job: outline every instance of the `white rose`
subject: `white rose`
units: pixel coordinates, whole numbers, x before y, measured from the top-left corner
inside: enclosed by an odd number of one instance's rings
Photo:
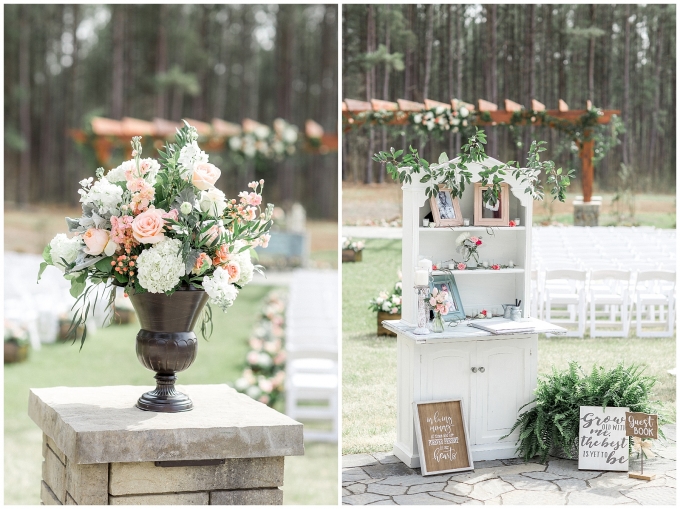
[[[82,248],[82,242],[80,237],[78,236],[69,239],[65,234],[61,233],[56,235],[49,244],[51,254],[52,264],[59,269],[62,273],[65,272],[66,266],[64,263],[71,264],[75,261]]]
[[[461,107],[459,111],[461,116],[461,117],[465,118],[466,117],[469,115],[469,111],[467,108],[463,107]]]
[[[199,197],[198,204],[201,211],[209,213],[212,217],[220,217],[226,207],[226,199],[224,193],[218,189],[214,188],[204,191],[202,191]]]
[[[181,175],[186,178],[187,174],[191,174],[195,165],[202,162],[208,162],[208,155],[200,149],[196,141],[193,141],[192,143],[183,147],[180,151],[180,155],[177,162],[181,165]]]

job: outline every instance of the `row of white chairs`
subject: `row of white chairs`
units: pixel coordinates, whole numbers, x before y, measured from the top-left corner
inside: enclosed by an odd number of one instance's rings
[[[576,270],[572,269],[544,270],[534,269],[531,274],[532,284],[532,305],[531,314],[556,324],[576,326],[576,330],[567,334],[584,337],[587,318],[590,326],[590,337],[628,337],[633,319],[636,325],[636,336],[641,337],[668,337],[674,334],[676,271],[652,270],[633,271],[629,270]]]
[[[290,286],[286,316],[286,350],[287,354],[286,371],[286,414],[292,418],[309,421],[324,421],[330,423],[330,430],[314,429],[306,425],[304,435],[306,440],[338,442],[339,419],[338,408],[338,318],[337,314],[338,300],[338,271],[321,271],[299,270],[294,273]]]

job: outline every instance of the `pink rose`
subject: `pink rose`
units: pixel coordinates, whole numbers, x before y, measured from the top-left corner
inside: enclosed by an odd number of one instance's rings
[[[472,235],[469,239],[471,242],[476,244],[476,243],[480,241],[481,240],[477,237],[473,236]]]
[[[267,248],[270,240],[271,236],[270,234],[265,234],[261,236],[259,240],[260,246],[264,247],[262,248]]]
[[[511,227],[515,227],[516,225],[515,221],[514,220],[510,220],[509,222],[509,226]]]
[[[228,272],[229,278],[228,282],[233,283],[239,280],[241,273],[240,267],[238,263],[234,261],[230,261],[222,267]]]
[[[435,305],[436,307],[437,302],[435,297],[431,297],[429,301],[430,305],[434,307]]]
[[[114,253],[118,246],[114,243],[110,241],[110,232],[102,229],[90,228],[83,234],[82,238],[86,245],[85,253],[89,255],[96,256],[104,252],[109,244],[112,244],[107,251],[107,256],[110,256]]]
[[[462,262],[458,263],[457,266],[456,266],[458,270],[465,270],[466,268],[466,264]]]
[[[158,243],[164,239],[164,235],[163,230],[165,222],[163,218],[165,211],[161,209],[148,209],[148,210],[136,216],[132,223],[133,236],[141,243],[148,244]]]
[[[208,269],[213,264],[210,258],[205,252],[201,252],[194,265],[192,269],[192,274],[200,275]]]
[[[213,187],[215,183],[219,178],[222,172],[211,163],[200,162],[195,165],[192,177],[192,184],[200,190],[206,190]]]
[[[500,270],[500,265],[496,264],[495,264],[490,267],[494,270]]]

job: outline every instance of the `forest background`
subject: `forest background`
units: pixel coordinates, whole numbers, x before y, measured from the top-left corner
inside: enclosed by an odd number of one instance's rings
[[[616,126],[601,129],[601,141],[612,146],[595,166],[595,191],[629,188],[637,192],[673,192],[676,180],[676,5],[506,5],[343,5],[343,98],[422,101],[426,98],[448,103],[453,97],[476,105],[478,98],[497,104],[501,110],[506,98],[529,107],[533,98],[545,104],[547,109],[556,109],[560,98],[573,110],[585,109],[588,98],[597,108],[621,110],[623,132],[615,133]],[[422,149],[425,157],[435,161],[442,150],[454,157],[461,145],[460,135],[445,133],[441,139],[419,137],[411,128],[353,127],[343,139],[343,181],[348,182],[382,182],[388,179],[383,168],[369,158],[377,150],[413,146]],[[488,154],[501,160],[525,160],[530,139],[546,140],[549,148],[544,158],[553,158],[559,166],[575,168],[580,176],[580,164],[575,144],[563,134],[547,127],[487,126]],[[578,183],[571,191],[579,192]]]
[[[11,204],[78,204],[77,181],[94,174],[95,165],[68,135],[69,129],[87,128],[92,115],[118,119],[130,117],[151,121],[155,117],[176,121],[185,117],[207,122],[217,118],[240,124],[245,117],[270,126],[278,116],[304,131],[305,120],[314,119],[329,133],[337,132],[337,54],[338,6],[304,5],[8,5],[4,6],[5,111],[5,200]],[[232,197],[254,178],[266,178],[265,200],[284,206],[298,200],[304,205],[310,218],[337,220],[337,154],[317,155],[304,153],[299,142],[296,154],[277,163],[270,160],[244,160],[227,151],[211,155],[211,159],[224,173],[217,186]]]

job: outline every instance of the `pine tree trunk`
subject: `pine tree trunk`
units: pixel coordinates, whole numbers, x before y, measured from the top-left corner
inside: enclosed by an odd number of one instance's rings
[[[426,24],[427,22],[425,38],[426,51],[425,56],[425,71],[423,91],[423,100],[429,97],[429,91],[431,74],[432,60],[433,32],[433,5],[427,5],[426,10]]]
[[[594,71],[595,55],[595,37],[591,36],[589,43],[588,75],[588,97],[591,101],[595,101]],[[590,24],[593,28],[595,24],[595,5],[591,3],[590,8]]]
[[[121,119],[123,115],[125,72],[124,44],[125,30],[125,6],[121,5],[116,5],[112,7],[113,13],[113,59],[112,90],[111,117],[115,119]]]
[[[20,131],[24,145],[20,158],[20,162],[17,195],[17,201],[19,206],[23,207],[27,205],[30,199],[32,138],[31,133],[31,80],[30,72],[31,22],[29,18],[29,13],[31,6],[23,5],[21,9],[20,17],[19,74],[19,88],[21,92],[19,104]]]
[[[622,148],[623,162],[626,166],[630,164],[629,144],[630,114],[630,24],[630,5],[627,4],[625,8],[624,31],[624,66],[622,119],[625,129],[622,139]]]

